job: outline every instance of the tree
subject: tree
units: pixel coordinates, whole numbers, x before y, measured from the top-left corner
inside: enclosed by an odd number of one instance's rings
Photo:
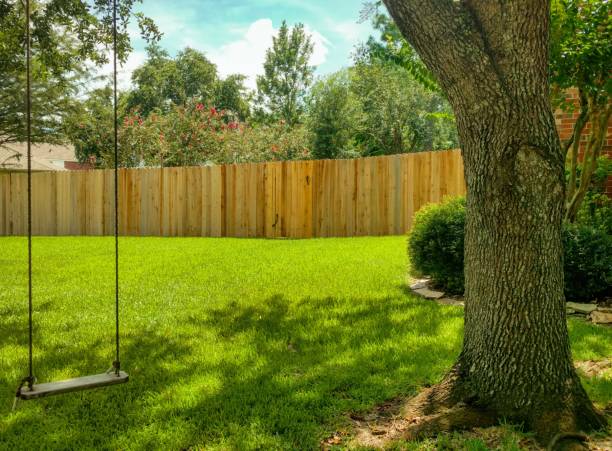
[[[605,140],[612,111],[612,80],[609,75],[612,70],[612,24],[609,2],[602,0],[555,0],[552,5],[551,56],[551,75],[555,104],[570,112],[575,106],[564,97],[567,89],[574,88],[578,90],[579,103],[578,107],[580,112],[570,137],[563,145],[564,152],[567,156],[567,165],[569,176],[566,198],[565,216],[568,221],[574,221],[592,181]],[[586,124],[591,123],[590,135],[584,147],[582,170],[579,169],[579,154],[581,146],[581,137],[586,134]]]
[[[172,58],[166,50],[155,43],[147,47],[147,59],[144,64],[137,68],[132,75],[132,80],[134,87],[127,96],[127,110],[137,110],[145,117],[155,111],[165,114],[172,110],[177,106],[185,107],[191,103],[200,103],[222,109],[228,109],[241,119],[245,118],[249,114],[248,94],[244,84],[245,77],[241,75],[230,75],[224,80],[220,79],[218,75],[216,65],[209,61],[202,52],[189,48],[185,48],[177,54],[176,58]]]
[[[127,106],[129,110],[138,109],[142,115],[147,116],[154,110],[168,112],[174,106],[186,106],[188,101],[195,100],[208,105],[213,104],[217,78],[217,70],[215,65],[207,59],[203,53],[190,48],[186,48],[178,53],[175,59],[171,58],[167,51],[161,48],[157,43],[147,46],[147,61],[133,72],[132,77],[133,88],[128,95]]]
[[[321,79],[316,82],[309,93],[308,103],[307,126],[312,135],[312,152],[315,159],[331,159],[353,154],[358,157],[353,138],[356,132],[356,124],[360,115],[359,106],[352,95],[350,89],[350,75],[348,71],[344,70]]]
[[[313,154],[319,158],[329,158],[396,154],[410,152],[454,148],[458,145],[454,121],[450,107],[444,98],[436,93],[427,90],[411,76],[409,72],[400,66],[379,61],[360,62],[354,67],[319,80],[314,84],[309,97],[306,123],[313,136]]]
[[[245,87],[246,76],[239,74],[232,74],[217,83],[214,97],[215,99],[215,105],[218,109],[230,111],[235,115],[235,119],[243,121],[247,119],[250,115],[250,108],[251,92]]]
[[[56,142],[65,138],[63,124],[64,115],[75,106],[74,98],[88,75],[86,62],[100,65],[108,61],[107,50],[112,41],[112,3],[107,0],[55,0],[51,1],[31,0],[32,87],[33,109],[32,137],[34,142]],[[25,124],[23,120],[25,84],[25,12],[22,0],[0,0],[0,96],[0,146],[26,140]],[[159,39],[160,34],[152,21],[141,14],[131,13],[136,0],[125,0],[120,3],[118,22],[118,53],[120,60],[125,60],[131,49],[127,27],[131,19],[136,18],[144,37],[151,41]]]
[[[113,115],[113,93],[111,85],[106,87],[93,90],[85,99],[80,102],[73,112],[64,121],[66,132],[75,149],[76,156],[81,163],[88,162],[94,159],[99,165],[105,156],[113,155],[114,150]]]
[[[310,65],[310,60],[313,50],[313,45],[302,24],[298,24],[290,31],[285,20],[283,21],[277,36],[273,38],[273,46],[267,50],[264,65],[264,74],[257,77],[258,101],[261,108],[260,114],[272,121],[283,120],[290,126],[298,123],[304,108],[304,98],[307,89],[312,82],[314,67]]]
[[[457,139],[452,114],[450,107],[444,98],[433,92],[427,90],[410,75],[403,67],[382,62],[374,62],[370,64],[358,63],[351,71],[351,91],[359,105],[361,114],[357,120],[355,140],[360,149],[360,153],[365,156],[392,154],[456,147]]]
[[[463,1],[385,0],[386,6],[405,37],[414,48],[446,94],[455,113],[462,150],[468,192],[465,243],[465,328],[462,352],[452,369],[442,382],[419,395],[408,404],[406,413],[415,418],[407,434],[430,433],[442,428],[470,427],[476,424],[491,424],[501,418],[517,421],[532,429],[543,443],[565,437],[557,434],[604,427],[605,419],[594,407],[585,392],[573,366],[565,315],[561,234],[564,194],[564,160],[550,104],[548,60],[549,2],[540,0],[494,2],[478,0]]]

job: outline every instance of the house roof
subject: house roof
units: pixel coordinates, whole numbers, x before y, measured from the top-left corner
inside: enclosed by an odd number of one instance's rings
[[[38,144],[32,144],[32,170],[37,171],[64,171],[64,161],[72,162],[77,161],[75,154],[74,147],[70,145]],[[27,143],[13,143],[0,148],[0,170],[9,170],[20,171],[27,170]],[[61,162],[57,165],[53,162]]]

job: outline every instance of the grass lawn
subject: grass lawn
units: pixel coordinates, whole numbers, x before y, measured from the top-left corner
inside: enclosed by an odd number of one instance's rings
[[[452,363],[461,346],[462,310],[415,299],[404,291],[406,264],[404,237],[280,241],[276,240],[126,238],[121,240],[122,334],[122,365],[132,378],[128,385],[23,403],[15,413],[10,411],[16,386],[27,370],[26,239],[0,237],[0,449],[315,449],[323,438],[346,426],[346,413],[366,410],[388,398],[415,393],[423,384],[436,382]],[[101,372],[113,361],[113,243],[109,238],[34,238],[35,372],[41,382]],[[570,327],[575,359],[599,359],[612,355],[612,330],[572,320]],[[612,402],[612,375],[585,382],[590,395],[600,406]]]

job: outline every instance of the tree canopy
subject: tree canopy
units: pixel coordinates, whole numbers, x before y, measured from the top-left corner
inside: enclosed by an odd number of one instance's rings
[[[156,43],[147,47],[147,60],[132,73],[132,88],[126,96],[126,110],[138,110],[141,115],[147,116],[152,112],[168,113],[175,106],[185,106],[191,102],[201,103],[205,105],[232,111],[239,119],[244,119],[249,115],[248,94],[244,85],[245,77],[241,75],[231,75],[225,79],[219,77],[216,66],[202,52],[188,47],[178,52],[174,59]]]
[[[112,42],[112,2],[108,0],[54,0],[46,1],[32,0],[30,26],[31,30],[33,95],[33,141],[53,142],[64,138],[64,118],[74,107],[74,99],[81,90],[89,75],[91,65],[98,66],[108,62],[109,47]],[[0,0],[0,110],[0,146],[25,140],[25,125],[23,119],[25,83],[25,28],[26,22],[23,2],[16,0]],[[153,22],[143,14],[134,12],[134,5],[142,0],[126,0],[120,3],[118,18],[118,56],[123,62],[132,50],[127,28],[132,20],[136,20],[145,39],[152,41],[159,39],[161,34]]]
[[[313,49],[312,39],[307,34],[302,24],[297,24],[290,30],[285,20],[279,30],[278,35],[274,37],[272,47],[267,50],[264,65],[264,74],[257,77],[258,102],[260,115],[270,120],[282,120],[291,125],[298,123],[304,110],[304,99],[307,89],[311,85],[315,68],[309,64]]]

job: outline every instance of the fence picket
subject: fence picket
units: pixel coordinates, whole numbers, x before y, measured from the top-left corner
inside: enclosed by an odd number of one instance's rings
[[[402,234],[410,230],[415,212],[426,203],[440,201],[445,195],[465,194],[465,186],[461,153],[456,150],[342,160],[296,161],[181,168],[145,169],[121,169],[119,173],[120,208],[119,223],[121,234],[135,236],[185,236],[298,238]],[[109,170],[33,173],[33,230],[36,235],[112,235],[114,216],[113,204],[114,192],[113,172]],[[0,236],[23,235],[27,232],[27,179],[24,173],[0,174]]]

